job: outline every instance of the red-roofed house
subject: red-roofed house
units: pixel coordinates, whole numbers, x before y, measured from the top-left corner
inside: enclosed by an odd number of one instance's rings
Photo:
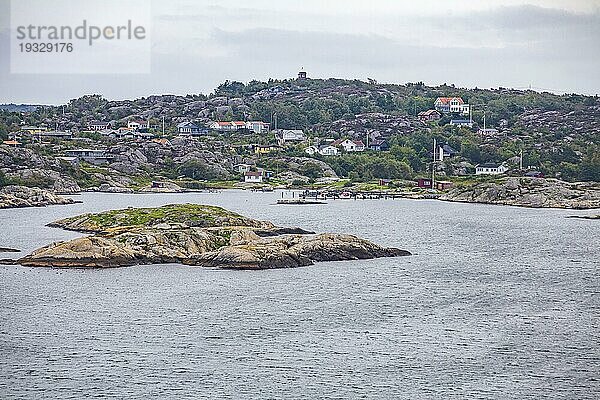
[[[465,103],[461,97],[438,97],[434,103],[436,111],[447,113],[454,113],[469,114],[469,105]]]
[[[339,139],[331,143],[331,146],[341,147],[347,152],[361,152],[365,150],[365,146],[363,142],[359,140],[341,139]]]

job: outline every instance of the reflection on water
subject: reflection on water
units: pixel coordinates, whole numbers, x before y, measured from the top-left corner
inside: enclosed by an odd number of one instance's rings
[[[44,227],[47,222],[79,213],[132,206],[154,206],[171,203],[192,202],[220,205],[252,217],[319,231],[349,233],[414,252],[412,257],[351,262],[320,263],[306,268],[266,271],[223,271],[172,265],[157,265],[105,270],[52,270],[6,266],[0,268],[0,398],[45,398],[78,399],[87,396],[130,398],[386,398],[520,398],[598,399],[600,366],[598,244],[600,225],[595,221],[563,218],[578,212],[402,200],[352,200],[312,206],[274,206],[278,193],[227,192],[214,194],[134,195],[83,194],[83,204],[34,209],[0,210],[0,246],[21,248],[25,253],[53,241],[76,237],[80,234]]]

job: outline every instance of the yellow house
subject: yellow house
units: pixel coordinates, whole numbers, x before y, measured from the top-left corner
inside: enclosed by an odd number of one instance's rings
[[[49,129],[45,127],[44,127],[24,126],[22,128],[21,126],[21,131],[31,134],[36,134],[40,133],[45,132]]]
[[[255,154],[268,154],[274,152],[280,151],[282,149],[280,146],[274,145],[255,145],[254,150]]]

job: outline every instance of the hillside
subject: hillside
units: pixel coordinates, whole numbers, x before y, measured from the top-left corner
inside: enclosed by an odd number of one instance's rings
[[[178,123],[189,120],[205,127],[210,121],[259,120],[272,123],[276,119],[278,128],[304,129],[311,140],[347,138],[363,140],[386,140],[391,147],[389,152],[356,154],[344,154],[337,158],[314,156],[315,162],[324,161],[315,174],[303,174],[301,170],[293,172],[303,176],[315,177],[330,165],[338,176],[362,180],[382,178],[407,178],[428,172],[432,142],[446,143],[458,152],[456,157],[437,166],[438,172],[446,176],[472,174],[475,164],[487,162],[506,162],[516,166],[516,158],[523,150],[523,165],[565,180],[600,180],[600,98],[574,94],[566,95],[507,89],[464,89],[446,85],[431,88],[419,82],[402,85],[335,79],[289,79],[264,82],[225,82],[208,95],[157,95],[133,100],[109,101],[98,95],[85,96],[71,101],[65,106],[40,106],[32,111],[0,111],[0,133],[4,138],[24,125],[40,125],[77,132],[85,129],[92,120],[106,121],[122,127],[132,118],[147,120],[159,137],[164,117],[166,137],[172,136]],[[96,135],[87,135],[88,143],[105,146],[121,161],[115,170],[130,174],[138,173],[139,168],[168,176],[185,174],[180,171],[181,163],[195,160],[210,166],[206,179],[230,179],[232,166],[252,156],[242,148],[246,145],[275,143],[271,135],[240,136],[218,134],[163,157],[163,151],[144,144],[104,142]],[[459,96],[471,105],[474,126],[470,128],[447,125],[451,117],[446,115],[438,122],[421,122],[415,115],[433,107],[434,99],[445,96]],[[257,162],[269,169],[285,164],[285,158],[266,157]],[[38,156],[57,155],[65,146],[36,150],[32,144],[31,148]],[[291,146],[278,156],[294,157],[305,156],[301,147]],[[483,127],[484,113],[486,127],[498,129],[497,133],[486,135],[477,134],[478,128]],[[14,173],[10,164],[0,161],[4,174]]]

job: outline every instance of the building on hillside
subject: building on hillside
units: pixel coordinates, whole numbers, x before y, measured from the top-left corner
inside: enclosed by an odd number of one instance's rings
[[[43,139],[66,139],[64,140],[72,139],[73,135],[71,132],[67,131],[44,131],[32,135],[36,137],[36,138]]]
[[[467,127],[472,128],[473,126],[473,121],[469,119],[453,119],[450,121],[450,125],[454,126],[463,127]]]
[[[298,72],[298,80],[303,80],[307,79],[307,72],[303,70],[302,70]]]
[[[447,190],[453,187],[453,182],[449,181],[436,181],[435,183],[436,189],[442,191]]]
[[[469,104],[465,104],[465,103],[461,97],[438,97],[435,101],[434,106],[436,111],[443,113],[457,113],[467,115],[469,114],[470,110]]]
[[[274,131],[277,140],[280,145],[283,145],[289,142],[301,142],[306,140],[306,136],[302,130],[292,129],[294,130],[288,129],[279,129]]]
[[[498,134],[500,132],[496,129],[492,128],[484,128],[486,129],[480,128],[477,133],[482,136],[493,136]]]
[[[431,122],[440,120],[442,117],[442,115],[438,110],[432,109],[431,110],[423,111],[418,114],[418,118],[423,122]]]
[[[483,163],[485,164],[480,164],[476,166],[476,175],[499,175],[504,173],[508,170],[506,166],[502,164],[492,163]]]
[[[15,147],[22,145],[20,144],[22,143],[14,139],[10,139],[12,140],[4,140],[2,144],[5,145]]]
[[[337,147],[330,145],[323,145],[319,147],[319,152],[321,155],[328,156],[336,156],[340,153]]]
[[[208,126],[212,129],[223,132],[236,131],[247,128],[246,122],[240,121],[230,121],[232,122],[224,121],[215,121]]]
[[[361,152],[365,150],[365,146],[363,142],[359,140],[342,139],[338,139],[331,143],[332,146],[340,147],[346,152]]]
[[[420,188],[432,189],[432,179],[428,178],[418,178],[417,182],[417,186]]]
[[[199,135],[202,131],[200,127],[197,125],[189,121],[184,122],[180,123],[176,126],[178,135],[187,136]]]
[[[97,121],[93,121],[88,124],[88,130],[93,131],[102,131],[110,128],[110,123],[108,122]]]
[[[104,164],[110,161],[112,157],[108,155],[105,150],[95,149],[74,149],[70,150],[66,150],[64,154],[68,157],[75,157],[82,161],[84,161],[93,164]]]
[[[319,153],[319,148],[316,146],[312,145],[307,147],[303,150],[309,155],[313,155]]]
[[[141,129],[148,129],[150,128],[149,121],[137,120],[129,120],[127,124],[127,128],[132,130],[134,131],[138,131]]]
[[[282,150],[282,146],[272,145],[255,145],[254,148],[254,153],[257,154],[267,154],[280,151]]]
[[[247,172],[251,171],[252,166],[248,164],[238,164],[234,166],[234,168],[237,172],[241,174],[245,174]]]
[[[20,131],[25,132],[23,133],[35,134],[47,131],[49,129],[46,127],[26,126],[24,126],[20,128]]]
[[[249,121],[244,124],[246,124],[246,128],[256,134],[264,134],[269,132],[270,128],[270,124],[260,121]]]
[[[378,139],[380,138],[372,140],[369,144],[369,149],[373,151],[385,151],[389,150],[389,143],[384,139]]]
[[[264,176],[262,171],[249,171],[244,173],[244,182],[247,183],[262,183],[263,181]]]

